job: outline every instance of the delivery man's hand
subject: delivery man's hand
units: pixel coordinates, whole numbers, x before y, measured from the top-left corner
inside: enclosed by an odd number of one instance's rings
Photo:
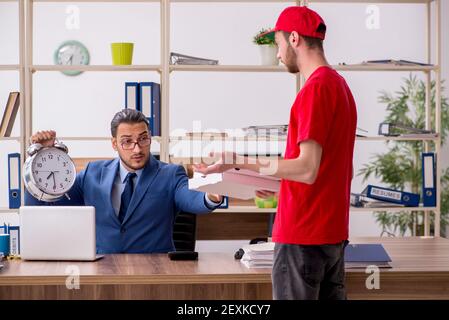
[[[210,156],[215,162],[214,164],[208,165],[204,163],[198,164],[194,164],[193,167],[194,171],[199,172],[206,175],[213,173],[221,173],[228,170],[238,167],[238,155],[233,152],[210,152]]]
[[[268,199],[268,198],[276,196],[276,192],[274,192],[266,190],[257,190],[256,192],[256,196],[263,199]]]
[[[35,143],[40,143],[44,147],[51,147],[54,145],[56,137],[56,132],[52,130],[47,130],[49,131],[39,131],[35,133],[30,137],[30,141],[33,145]]]

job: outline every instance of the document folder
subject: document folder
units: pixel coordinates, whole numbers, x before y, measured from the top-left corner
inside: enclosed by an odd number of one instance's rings
[[[422,184],[423,202],[423,206],[428,207],[436,207],[436,186],[435,163],[435,153],[422,153]]]
[[[125,108],[133,109],[138,110],[139,106],[139,83],[137,82],[126,82],[125,85]]]
[[[391,267],[388,263],[392,261],[382,244],[348,244],[345,249],[345,253],[344,257],[345,261],[345,267],[353,268],[360,267],[366,267],[370,265],[375,265],[379,267]]]
[[[410,206],[414,207],[419,206],[420,195],[418,194],[410,193],[387,188],[370,185],[368,185],[366,189],[363,193],[368,197],[374,199],[393,203],[400,204],[406,206]]]
[[[147,118],[149,122],[150,129],[153,136],[161,136],[161,118],[160,95],[160,84],[153,82],[141,82],[140,85],[139,98],[140,104],[138,110],[142,112]]]
[[[21,177],[20,170],[20,153],[13,153],[8,155],[8,177],[9,199],[9,208],[14,209],[20,207],[21,203],[21,184],[20,175]]]

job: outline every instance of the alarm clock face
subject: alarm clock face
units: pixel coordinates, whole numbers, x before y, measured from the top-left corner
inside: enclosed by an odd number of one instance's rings
[[[86,47],[81,43],[77,41],[66,41],[60,45],[57,49],[54,54],[54,63],[58,65],[88,65],[90,58],[89,53]],[[63,73],[67,75],[77,75],[81,73],[81,71],[73,70],[64,70]]]
[[[73,186],[76,175],[75,167],[69,156],[64,151],[54,148],[44,148],[36,154],[31,166],[34,182],[40,190],[48,194],[54,195],[58,195],[66,193]]]

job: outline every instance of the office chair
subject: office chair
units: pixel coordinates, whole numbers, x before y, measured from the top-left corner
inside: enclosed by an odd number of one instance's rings
[[[196,220],[197,218],[195,214],[184,212],[178,212],[175,218],[175,221],[173,227],[173,238],[174,244],[176,251],[195,251],[196,237]]]
[[[270,239],[272,236],[272,232],[275,216],[276,215],[275,213],[271,213],[269,217],[268,226],[268,237],[263,237],[255,238],[250,240],[250,244],[256,244],[260,242],[267,242],[269,237]]]

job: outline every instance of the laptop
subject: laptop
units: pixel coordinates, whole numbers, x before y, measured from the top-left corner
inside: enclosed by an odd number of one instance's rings
[[[103,257],[96,254],[95,208],[91,206],[23,206],[19,208],[20,222],[20,257],[25,260],[93,261]]]

